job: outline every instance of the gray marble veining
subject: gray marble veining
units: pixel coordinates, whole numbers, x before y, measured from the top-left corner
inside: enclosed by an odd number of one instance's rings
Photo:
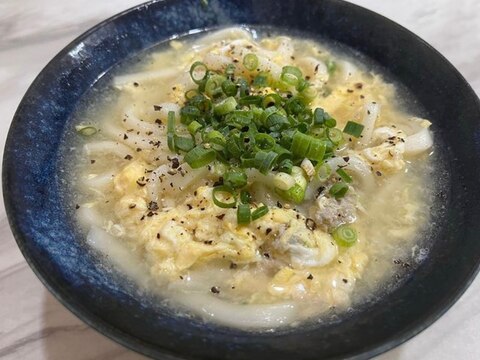
[[[53,298],[31,271],[17,248],[7,222],[2,200],[0,200],[0,359],[26,359],[71,360],[98,359],[133,360],[143,358],[106,338],[90,328],[74,316]],[[134,0],[119,0],[112,2],[93,0],[72,0],[64,2],[49,0],[0,0],[0,155],[3,155],[3,148],[10,121],[21,98],[31,82],[45,64],[70,41],[96,23],[139,2]],[[473,0],[401,0],[353,0],[356,4],[367,7],[396,21],[419,35],[445,55],[464,75],[479,95],[480,93],[480,23],[477,19],[480,15],[480,2]],[[478,278],[457,303],[436,323],[407,343],[379,357],[380,360],[415,359],[480,359],[480,281]]]

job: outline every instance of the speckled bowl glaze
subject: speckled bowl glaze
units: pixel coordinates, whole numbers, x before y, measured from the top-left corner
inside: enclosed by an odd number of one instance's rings
[[[362,8],[342,1],[328,0],[244,0],[210,0],[206,8],[199,0],[168,0],[141,5],[101,23],[72,42],[49,63],[32,84],[19,106],[8,135],[3,164],[3,188],[8,217],[18,245],[33,270],[53,294],[75,314],[97,330],[130,348],[154,358],[171,359],[274,359],[367,358],[387,350],[407,340],[428,326],[440,316],[458,299],[477,273],[480,257],[480,194],[478,187],[480,176],[480,107],[478,98],[460,74],[435,50],[413,34],[389,20]],[[440,198],[446,208],[444,218],[436,219],[439,230],[428,258],[401,286],[381,299],[366,304],[361,310],[340,321],[269,333],[254,334],[203,323],[197,320],[179,317],[147,297],[139,296],[134,285],[100,262],[75,234],[59,194],[60,176],[58,172],[60,139],[80,98],[103,74],[120,61],[174,35],[197,29],[226,26],[233,24],[270,25],[280,28],[299,30],[344,44],[366,55],[385,68],[411,91],[432,120],[435,133],[445,141],[445,160],[451,176],[450,185]]]

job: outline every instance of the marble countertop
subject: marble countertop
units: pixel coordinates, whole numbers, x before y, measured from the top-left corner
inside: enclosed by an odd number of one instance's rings
[[[8,225],[3,204],[0,199],[0,359],[71,360],[98,359],[141,359],[145,358],[117,344],[90,328],[64,308],[44,287],[29,268],[17,247]],[[0,0],[0,151],[2,156],[7,131],[16,108],[27,88],[37,74],[51,58],[75,37],[98,22],[120,11],[139,3],[135,0],[118,0],[114,1],[82,0],[56,1],[52,0]],[[353,0],[352,2],[373,10],[388,17],[410,29],[435,47],[457,67],[473,87],[476,93],[480,95],[480,3],[476,0],[382,0]],[[480,278],[477,278],[458,302],[437,322],[410,341],[378,357],[382,360],[413,359],[480,359]]]

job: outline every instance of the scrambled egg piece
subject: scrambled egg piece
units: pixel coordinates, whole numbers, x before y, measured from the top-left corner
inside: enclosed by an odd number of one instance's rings
[[[144,168],[141,163],[135,162],[125,167],[115,179],[114,188],[120,199],[115,206],[115,211],[127,234],[133,234],[130,239],[135,245],[143,248],[153,274],[177,277],[193,266],[216,260],[222,260],[240,265],[255,264],[264,260],[266,254],[277,262],[277,267],[291,267],[297,269],[315,266],[325,266],[337,256],[337,247],[330,235],[320,230],[311,230],[306,227],[306,219],[294,210],[282,208],[271,208],[268,214],[246,226],[238,226],[236,209],[224,209],[215,205],[212,200],[212,188],[207,186],[199,187],[181,204],[168,210],[161,210],[156,202],[149,202],[142,181],[144,174]]]

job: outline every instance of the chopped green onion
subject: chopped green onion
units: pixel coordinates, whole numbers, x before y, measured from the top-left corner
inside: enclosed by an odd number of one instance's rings
[[[262,102],[262,98],[261,96],[253,95],[248,95],[250,96],[245,96],[240,98],[239,100],[239,104],[242,105],[260,105]]]
[[[337,199],[344,197],[348,190],[348,186],[345,182],[341,181],[332,185],[329,191],[330,195],[334,196]]]
[[[357,233],[355,229],[349,225],[345,224],[341,225],[335,229],[332,233],[332,235],[337,244],[344,247],[350,247],[356,243],[357,239]]]
[[[75,128],[78,133],[83,136],[91,136],[97,133],[97,129],[95,127],[86,125],[79,125],[75,126]]]
[[[168,112],[167,121],[167,141],[168,147],[170,151],[174,151],[176,150],[175,145],[175,113],[174,111],[170,111]]]
[[[284,66],[282,69],[281,77],[280,77],[283,82],[289,85],[296,86],[301,79],[303,78],[302,73],[299,68],[292,66]]]
[[[251,217],[252,221],[254,221],[262,217],[268,213],[269,212],[269,208],[265,205],[263,205],[259,207],[252,212]]]
[[[278,171],[283,172],[291,175],[293,164],[292,160],[288,159],[284,159],[286,160],[281,161],[278,167]]]
[[[319,166],[317,164],[317,171],[316,175],[318,179],[322,182],[323,182],[327,181],[330,177],[332,172],[331,167],[326,163],[324,163]]]
[[[353,121],[348,121],[345,127],[344,128],[343,132],[350,135],[359,138],[364,128],[364,125],[357,123]]]
[[[255,155],[254,160],[255,158],[255,166],[261,173],[266,174],[272,169],[274,164],[277,157],[276,153],[272,151],[267,152],[265,151],[258,151]]]
[[[187,127],[187,128],[189,132],[192,136],[196,134],[202,127],[202,126],[199,122],[195,121],[192,121]]]
[[[243,78],[238,78],[236,84],[237,82],[237,88],[238,86],[239,90],[240,97],[243,97],[249,95],[249,86],[247,81]]]
[[[320,161],[324,158],[326,150],[326,144],[323,142],[315,138],[311,140],[309,148],[307,153],[305,157],[313,160]]]
[[[273,149],[276,143],[274,138],[267,134],[263,133],[259,133],[255,135],[255,144],[258,149],[268,151]]]
[[[233,64],[228,64],[226,67],[225,71],[225,75],[229,76],[227,77],[232,77],[234,75],[235,71],[235,65]]]
[[[208,69],[204,63],[199,61],[195,61],[192,65],[190,69],[190,75],[193,81],[197,84],[199,84],[207,78],[208,74]]]
[[[241,191],[240,195],[240,199],[242,203],[246,204],[251,203],[252,197],[251,199],[251,194],[247,191]]]
[[[258,74],[254,79],[252,85],[256,87],[267,87],[268,85],[268,78],[266,75]]]
[[[258,65],[258,57],[254,54],[250,53],[250,54],[245,55],[243,59],[243,64],[246,69],[250,71],[252,71],[256,69]]]
[[[223,146],[225,146],[226,142],[226,140],[223,134],[216,130],[210,130],[212,131],[204,132],[203,135],[203,141],[207,143],[211,143]]]
[[[236,189],[244,187],[247,183],[247,176],[245,172],[243,171],[235,170],[237,171],[229,171],[225,173],[223,177],[225,185],[233,189]]]
[[[251,214],[250,205],[248,204],[239,204],[237,208],[237,220],[238,224],[243,225],[249,224],[251,221]]]
[[[336,145],[340,144],[342,142],[343,138],[343,132],[336,128],[330,128],[328,129],[327,130],[327,135],[330,140]]]
[[[180,119],[182,123],[187,125],[194,120],[199,118],[201,116],[201,112],[197,107],[189,105],[187,105],[180,110]]]
[[[325,111],[321,108],[317,108],[314,110],[313,121],[314,125],[323,125],[325,121],[324,115]]]
[[[219,185],[221,186],[214,187],[212,191],[212,196],[214,204],[222,208],[232,208],[236,206],[237,202],[237,200],[234,191],[228,187],[224,185]],[[221,194],[223,194],[226,201],[222,201],[219,197],[216,197]],[[228,201],[232,197],[232,201],[228,202]]]
[[[278,172],[275,176],[273,180],[274,187],[280,190],[287,190],[293,187],[296,183],[295,178],[292,176],[288,174],[283,172]]]
[[[334,128],[336,125],[336,121],[331,115],[326,112],[324,112],[324,120],[325,126],[327,126],[329,128]]]
[[[205,93],[211,98],[213,98],[221,95],[223,91],[222,86],[223,82],[227,79],[224,76],[220,75],[213,75],[209,77],[208,78],[205,84]]]
[[[199,168],[206,165],[215,160],[216,156],[216,151],[212,149],[205,149],[202,145],[198,145],[192,149],[185,155],[184,160],[194,169]]]
[[[200,95],[199,91],[196,89],[190,89],[185,93],[185,97],[187,101],[190,100],[196,96]]]
[[[223,100],[219,103],[214,106],[214,111],[215,115],[225,115],[235,110],[236,106],[237,106],[237,102],[234,97],[227,97],[227,98]]]
[[[271,106],[280,106],[282,102],[282,98],[277,94],[276,93],[272,93],[265,96],[262,101],[262,106],[263,108],[267,108]]]
[[[175,135],[174,137],[174,141],[175,149],[176,151],[180,150],[186,152],[190,151],[191,149],[195,147],[195,141],[190,137],[183,137]]]
[[[352,182],[352,178],[344,169],[340,168],[339,167],[336,171],[337,173],[342,179],[345,183],[350,183]]]
[[[305,189],[300,186],[299,184],[295,184],[293,187],[285,191],[280,190],[276,189],[276,192],[283,198],[288,201],[295,202],[293,203],[299,204],[304,201],[305,193]]]
[[[235,96],[237,93],[238,89],[236,85],[230,80],[225,80],[221,85],[222,90],[225,94],[227,96]]]

